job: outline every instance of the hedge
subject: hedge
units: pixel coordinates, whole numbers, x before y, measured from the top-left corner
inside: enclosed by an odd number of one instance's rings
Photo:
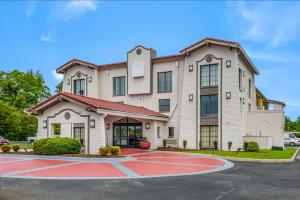
[[[46,139],[41,139],[34,142],[33,147],[33,151],[35,154],[44,155],[53,155],[72,154],[79,154],[80,152],[81,146],[80,141],[75,139],[69,138],[44,138]]]

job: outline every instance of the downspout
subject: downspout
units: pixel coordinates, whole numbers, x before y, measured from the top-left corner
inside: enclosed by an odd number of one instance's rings
[[[177,92],[176,103],[175,107],[172,112],[170,116],[168,121],[170,121],[170,120],[173,116],[178,106],[179,92],[179,76],[180,72],[179,74],[180,69],[179,71],[180,66],[179,65],[179,61],[176,61],[177,73]]]

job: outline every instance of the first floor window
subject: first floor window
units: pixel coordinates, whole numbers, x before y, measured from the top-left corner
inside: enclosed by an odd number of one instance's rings
[[[113,96],[125,96],[125,76],[121,76],[123,77],[114,77],[113,80]]]
[[[218,95],[202,95],[201,98],[201,117],[217,117],[218,115]]]
[[[174,138],[174,127],[169,127],[168,130],[168,137],[170,138]]]
[[[83,95],[81,96],[85,95],[85,79],[76,79],[78,80],[74,80],[74,93],[78,95]]]
[[[160,138],[160,127],[157,127],[157,138]]]
[[[215,148],[214,145],[215,142],[218,142],[218,126],[214,125],[210,126],[206,126],[206,125],[204,126],[200,126],[200,148]]]
[[[159,102],[159,112],[170,112],[170,99],[160,99]]]

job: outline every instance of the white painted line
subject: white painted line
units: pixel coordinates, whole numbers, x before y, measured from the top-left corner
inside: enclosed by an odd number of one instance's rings
[[[139,175],[130,169],[124,166],[118,162],[112,162],[111,164],[116,168],[118,169],[129,177],[132,178],[137,178],[141,176]]]

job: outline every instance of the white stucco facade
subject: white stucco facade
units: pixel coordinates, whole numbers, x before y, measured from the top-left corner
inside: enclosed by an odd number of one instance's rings
[[[74,124],[83,124],[85,139],[86,153],[97,153],[100,146],[114,145],[114,126],[116,122],[125,118],[132,118],[141,124],[143,137],[150,141],[153,149],[162,146],[164,139],[175,140],[178,147],[183,147],[183,141],[187,140],[187,148],[194,149],[199,149],[204,139],[201,127],[217,127],[217,136],[213,139],[208,138],[211,146],[213,140],[217,140],[219,149],[227,150],[228,142],[232,142],[232,151],[242,147],[244,142],[252,138],[265,148],[276,146],[283,147],[283,105],[278,102],[274,107],[277,111],[268,111],[259,109],[255,84],[255,76],[258,75],[258,71],[239,44],[231,42],[212,39],[205,39],[181,51],[178,55],[162,57],[157,57],[155,50],[146,48],[142,46],[138,46],[129,51],[126,62],[103,65],[95,65],[83,61],[73,60],[58,68],[57,72],[64,74],[63,85],[63,92],[74,93],[74,85],[77,78],[84,81],[83,96],[145,108],[164,114],[168,118],[162,119],[149,116],[142,116],[130,113],[118,113],[96,109],[73,100],[67,99],[55,104],[34,109],[39,119],[38,138],[52,137],[52,124],[61,123],[61,137],[74,137]],[[201,96],[209,96],[218,95],[218,111],[215,117],[201,117]],[[216,65],[218,83],[213,87],[201,87],[201,66]],[[165,92],[158,92],[158,76],[159,72],[170,72],[172,77],[171,84],[171,91]],[[125,94],[121,96],[114,95],[114,77],[125,77]],[[169,111],[161,112],[159,103],[161,99],[169,99]],[[65,116],[66,111],[71,115],[68,120]],[[91,120],[96,123],[91,128]],[[135,69],[139,66],[143,69]],[[238,76],[241,70],[242,76]],[[170,132],[174,131],[173,136]]]

